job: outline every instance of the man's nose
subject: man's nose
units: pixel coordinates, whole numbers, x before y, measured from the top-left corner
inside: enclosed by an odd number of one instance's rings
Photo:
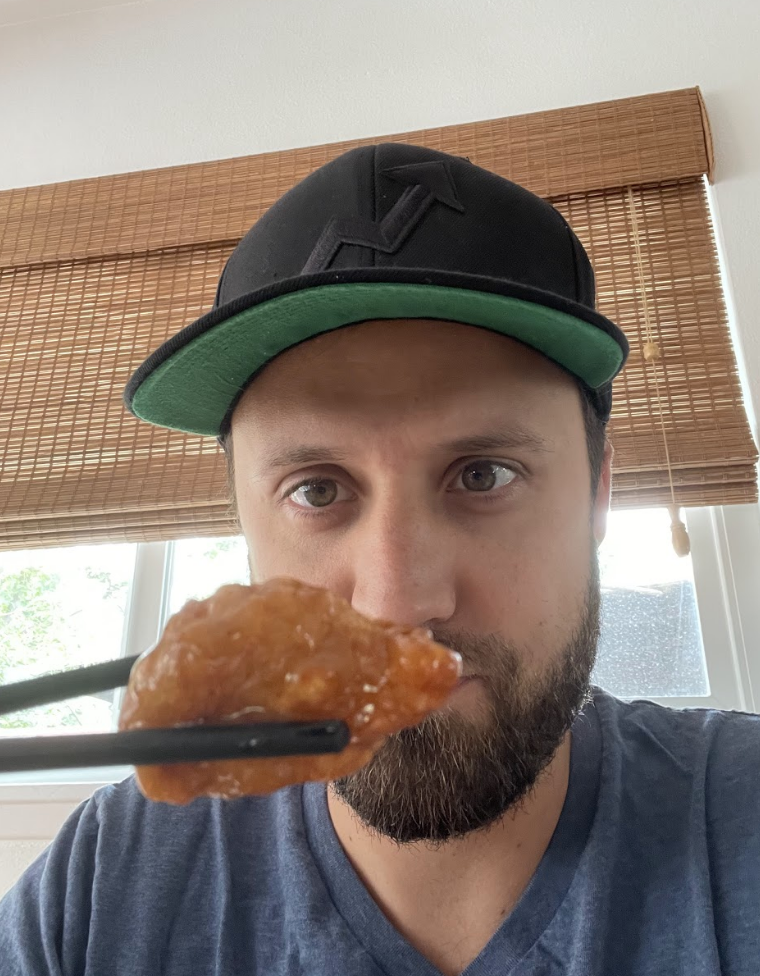
[[[369,616],[407,625],[433,627],[450,619],[456,608],[456,593],[454,541],[431,512],[413,511],[402,505],[387,505],[367,515],[354,530],[352,542],[352,606]]]

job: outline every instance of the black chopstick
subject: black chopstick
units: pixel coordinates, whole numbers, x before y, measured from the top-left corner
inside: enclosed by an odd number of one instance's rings
[[[0,715],[85,695],[90,695],[127,685],[132,667],[139,656],[131,656],[93,665],[50,674],[0,687]]]
[[[349,744],[350,733],[346,724],[340,720],[308,722],[263,722],[251,725],[191,726],[160,729],[141,729],[115,733],[100,733],[85,735],[41,736],[0,740],[0,772],[121,765],[138,765],[318,754],[340,752]]]

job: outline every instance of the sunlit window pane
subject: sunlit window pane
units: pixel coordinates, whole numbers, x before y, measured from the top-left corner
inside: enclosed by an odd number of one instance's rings
[[[173,571],[168,608],[168,615],[174,614],[190,599],[205,599],[225,583],[237,583],[248,584],[250,580],[245,541],[241,535],[237,537],[189,539],[175,541],[174,546]]]
[[[114,544],[0,553],[0,684],[22,680],[52,671],[65,670],[118,657],[121,652],[126,606],[133,574],[136,549],[135,544]],[[108,731],[112,726],[112,695],[109,691],[102,696],[89,696],[0,717],[0,736],[43,733]]]
[[[596,683],[620,697],[700,697],[709,695],[710,691],[697,607],[691,557],[679,558],[672,548],[669,515],[666,509],[615,511],[610,516],[607,537],[599,550],[602,590],[602,634],[594,677]]]

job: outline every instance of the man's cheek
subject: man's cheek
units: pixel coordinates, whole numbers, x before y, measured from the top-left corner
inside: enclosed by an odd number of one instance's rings
[[[251,567],[255,568],[257,580],[263,580],[278,576],[290,577],[311,585],[333,589],[330,570],[335,564],[335,560],[328,557],[320,543],[314,540],[307,541],[286,531],[278,531],[276,526],[258,519],[245,533],[248,547],[251,554]]]

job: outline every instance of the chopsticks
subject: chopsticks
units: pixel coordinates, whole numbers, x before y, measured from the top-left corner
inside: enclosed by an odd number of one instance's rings
[[[137,655],[66,671],[54,673],[0,687],[0,715],[85,695],[91,695],[123,686],[128,683],[132,667],[138,659]]]
[[[302,722],[268,721],[245,725],[202,725],[128,730],[124,732],[0,739],[0,773],[21,771],[95,766],[138,765],[333,753],[341,752],[349,743],[350,733],[346,723],[336,720]],[[0,715],[54,702],[126,686],[137,655],[63,672],[51,674],[0,687]]]
[[[114,733],[99,733],[84,735],[40,736],[30,738],[0,739],[0,772],[6,772],[99,766],[159,764],[331,753],[341,752],[348,744],[351,735],[346,723],[338,721],[317,722],[264,722],[253,725],[223,726],[191,726],[156,729],[140,729]]]

